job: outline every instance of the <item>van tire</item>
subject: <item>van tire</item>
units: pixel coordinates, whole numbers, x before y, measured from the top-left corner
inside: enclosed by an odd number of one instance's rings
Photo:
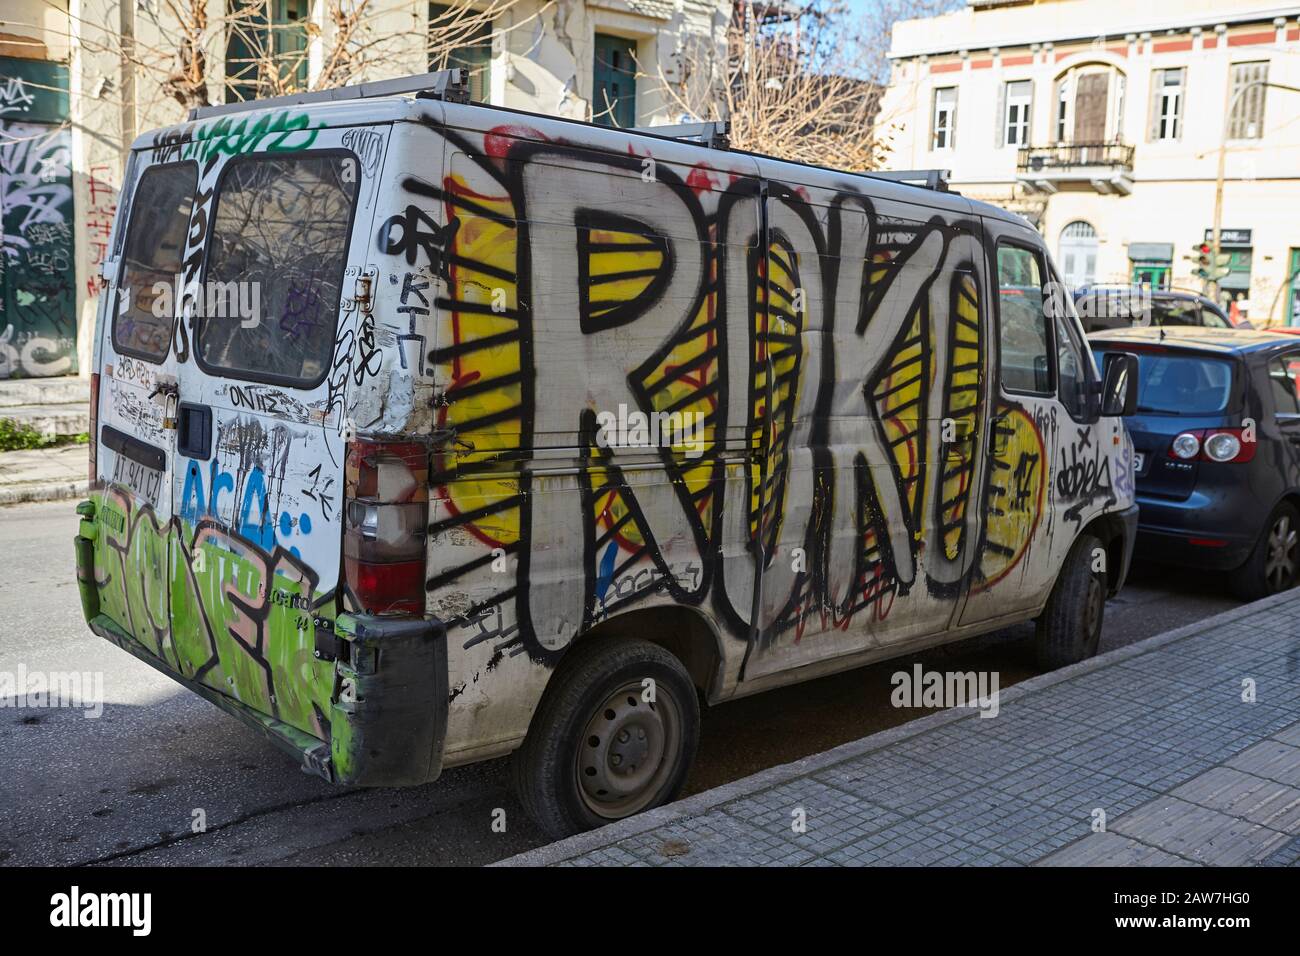
[[[1100,641],[1107,589],[1105,569],[1096,572],[1093,568],[1095,551],[1102,548],[1100,539],[1086,533],[1077,539],[1061,568],[1045,609],[1038,619],[1036,628],[1038,664],[1045,669],[1055,669],[1093,657],[1097,652]]]
[[[1295,539],[1300,530],[1300,514],[1292,504],[1284,501],[1277,506],[1266,521],[1260,537],[1247,560],[1238,568],[1229,573],[1229,585],[1234,595],[1245,602],[1253,601],[1295,587],[1297,580],[1297,563],[1300,559],[1300,548]]]
[[[699,735],[699,702],[694,684],[681,662],[664,648],[639,639],[621,638],[597,639],[577,647],[564,656],[531,723],[527,737],[510,762],[513,790],[528,815],[552,840],[589,830],[671,801],[680,792],[694,757]],[[643,697],[644,679],[654,680],[655,702],[647,703]],[[618,787],[629,788],[620,801]],[[646,759],[640,768],[630,761]]]

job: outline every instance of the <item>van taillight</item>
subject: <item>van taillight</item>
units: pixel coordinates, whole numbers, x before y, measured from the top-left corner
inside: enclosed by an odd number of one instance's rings
[[[414,442],[387,442],[358,439],[348,444],[345,467],[344,540],[343,556],[346,582],[358,606],[366,612],[378,614],[423,614],[425,603],[426,534],[428,522],[428,447]]]
[[[92,373],[90,377],[89,422],[89,443],[88,476],[90,489],[95,490],[97,481],[98,409],[99,400],[100,373]]]

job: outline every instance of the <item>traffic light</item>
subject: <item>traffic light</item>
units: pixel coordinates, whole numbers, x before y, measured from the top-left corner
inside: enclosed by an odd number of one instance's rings
[[[1193,275],[1204,280],[1209,280],[1211,273],[1211,260],[1212,248],[1210,244],[1202,242],[1196,246],[1192,258],[1195,264]]]

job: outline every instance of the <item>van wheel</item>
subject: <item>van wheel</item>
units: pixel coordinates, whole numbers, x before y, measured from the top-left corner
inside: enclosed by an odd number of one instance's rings
[[[1260,539],[1244,564],[1230,573],[1229,584],[1234,594],[1244,601],[1253,601],[1294,587],[1297,581],[1297,572],[1300,567],[1300,516],[1294,506],[1282,501],[1270,515]]]
[[[564,657],[534,717],[525,742],[511,760],[514,789],[527,814],[553,839],[588,830],[671,801],[681,790],[696,750],[699,732],[699,705],[694,685],[678,658],[655,644],[628,638],[613,638],[580,645]]]
[[[1100,540],[1091,535],[1083,535],[1075,543],[1060,571],[1047,605],[1037,621],[1036,633],[1038,662],[1043,668],[1054,669],[1087,659],[1095,655],[1100,641],[1107,588],[1105,570],[1094,570],[1094,553],[1101,548]]]

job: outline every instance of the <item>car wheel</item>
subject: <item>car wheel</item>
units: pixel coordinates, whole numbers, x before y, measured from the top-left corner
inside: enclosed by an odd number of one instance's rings
[[[1260,538],[1247,561],[1231,573],[1230,584],[1235,595],[1246,601],[1251,601],[1292,588],[1297,584],[1297,573],[1300,569],[1300,514],[1293,505],[1283,501],[1271,514]]]
[[[1094,559],[1098,551],[1105,555],[1100,540],[1091,535],[1082,535],[1075,543],[1061,568],[1045,609],[1037,620],[1036,633],[1037,655],[1040,666],[1049,669],[1059,668],[1094,656],[1099,646],[1107,591],[1105,564]]]
[[[588,830],[669,802],[680,792],[695,753],[699,731],[699,704],[694,684],[679,660],[661,647],[636,639],[616,638],[579,645],[563,659],[532,722],[526,740],[511,761],[514,789],[527,814],[553,839]]]

